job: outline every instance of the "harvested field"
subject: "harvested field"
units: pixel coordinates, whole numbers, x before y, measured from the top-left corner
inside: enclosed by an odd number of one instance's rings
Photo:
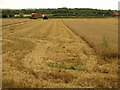
[[[90,47],[94,48],[98,55],[100,55],[105,58],[117,58],[118,54],[118,18],[105,18],[103,19],[67,19],[63,20],[64,23],[78,35],[82,38],[88,43]]]
[[[2,79],[3,85],[2,83],[3,88],[117,88],[118,86],[118,74],[117,76],[118,68],[118,60],[115,58],[110,58],[109,60],[105,60],[100,57],[101,56],[96,55],[96,53],[93,48],[90,47],[81,37],[77,35],[72,31],[71,32],[72,25],[76,25],[77,25],[76,32],[77,32],[79,26],[80,30],[84,33],[83,30],[84,28],[89,27],[89,24],[85,27],[82,27],[83,24],[81,23],[81,28],[78,23],[80,22],[91,23],[90,27],[92,23],[87,20],[88,19],[83,20],[79,19],[75,20],[69,19],[60,20],[62,19],[51,19],[47,20],[37,19],[35,20],[30,20],[29,22],[25,22],[22,24],[13,25],[7,26],[3,26],[3,55],[2,67],[3,81]],[[12,23],[11,18],[8,22],[8,23]],[[5,20],[4,18],[3,21],[3,25],[4,25]],[[93,24],[97,25],[96,24],[93,20]],[[74,29],[75,26],[72,28]],[[69,26],[70,28],[67,27]]]
[[[2,20],[2,25],[5,26],[16,24],[17,24],[29,21],[29,19],[25,19],[21,18],[22,19],[6,19]]]

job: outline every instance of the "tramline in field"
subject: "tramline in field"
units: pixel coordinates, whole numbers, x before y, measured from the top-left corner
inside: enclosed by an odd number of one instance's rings
[[[118,23],[116,18],[105,18],[103,19],[51,19],[47,21],[42,19],[30,20],[29,18],[29,22],[12,26],[7,27],[3,25],[3,45],[2,43],[3,51],[2,73],[3,75],[3,88],[44,88],[52,87],[55,88],[59,88],[63,87],[68,88],[106,88],[117,88],[118,78],[118,62],[117,58],[110,57],[106,58],[107,52],[100,52],[104,55],[105,54],[106,59],[101,58],[100,54],[95,52],[94,49],[99,50],[99,46],[103,47],[102,50],[108,51],[111,57],[115,51],[117,45],[117,27]],[[4,24],[11,24],[14,22],[18,22],[28,19],[2,19]],[[94,46],[90,47],[89,43],[93,42]],[[85,39],[81,38],[83,35]],[[105,35],[105,40],[104,38]]]

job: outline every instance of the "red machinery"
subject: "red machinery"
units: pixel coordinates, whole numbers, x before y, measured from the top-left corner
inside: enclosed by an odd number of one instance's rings
[[[30,19],[37,19],[37,14],[36,13],[32,13],[30,17]]]

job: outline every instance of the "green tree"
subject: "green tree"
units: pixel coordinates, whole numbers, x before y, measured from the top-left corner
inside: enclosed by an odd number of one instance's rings
[[[8,17],[7,13],[2,13],[2,18],[7,18]]]
[[[19,13],[19,17],[23,17],[25,15],[23,13]]]
[[[9,17],[14,17],[14,15],[15,14],[11,13],[10,12]]]

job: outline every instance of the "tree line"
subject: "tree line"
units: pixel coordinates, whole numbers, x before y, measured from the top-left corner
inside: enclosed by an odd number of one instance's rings
[[[112,10],[101,10],[97,9],[83,8],[63,8],[51,9],[47,8],[49,9],[2,9],[2,17],[5,18],[11,17],[15,17],[15,15],[19,15],[19,17],[23,17],[24,14],[38,13],[39,14],[49,14],[47,15],[51,14],[51,17],[104,17],[111,16],[115,16],[115,15]]]

